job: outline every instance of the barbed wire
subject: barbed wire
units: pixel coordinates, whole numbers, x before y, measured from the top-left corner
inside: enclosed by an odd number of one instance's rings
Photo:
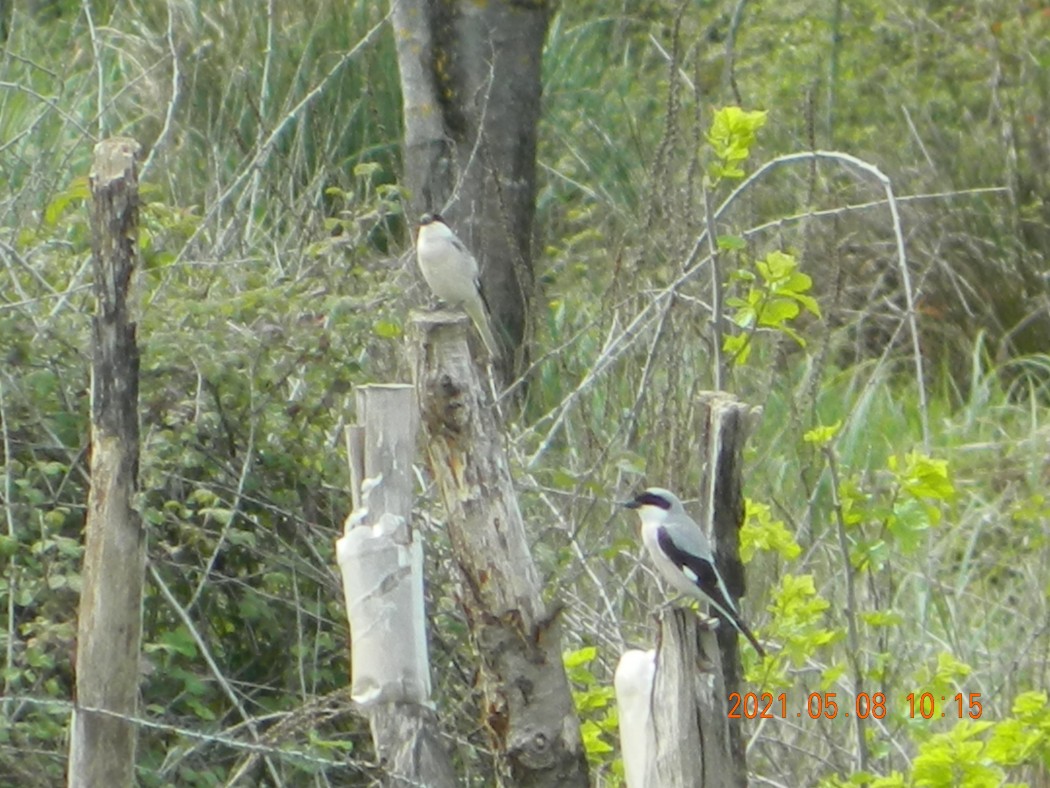
[[[374,773],[381,769],[378,764],[348,758],[336,760],[312,754],[302,750],[279,747],[260,742],[256,743],[231,738],[221,734],[209,733],[96,707],[75,704],[65,700],[17,695],[2,695],[0,702],[10,701],[61,710],[71,714],[76,711],[96,714],[130,723],[140,728],[171,734],[240,751],[262,755],[269,755],[301,761],[307,764],[329,768],[336,767],[343,768],[350,767],[365,773]]]

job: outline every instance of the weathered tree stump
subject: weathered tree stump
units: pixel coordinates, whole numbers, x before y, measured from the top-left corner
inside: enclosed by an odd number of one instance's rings
[[[481,668],[479,682],[484,693],[484,720],[495,751],[500,754],[502,777],[517,786],[587,786],[587,767],[572,697],[562,661],[557,607],[548,609],[529,549],[496,415],[469,354],[465,331],[467,317],[414,315],[415,379],[432,470],[448,513],[448,531],[461,580],[461,601],[467,616]]]
[[[137,142],[116,137],[97,144],[90,178],[94,284],[97,306],[92,328],[91,425],[90,490],[88,500],[76,660],[76,697],[72,723],[68,785],[87,788],[133,786],[137,729],[132,719],[137,710],[146,539],[140,515],[134,506],[139,466],[139,424],[138,409],[139,355],[129,293],[137,259],[138,219]]]

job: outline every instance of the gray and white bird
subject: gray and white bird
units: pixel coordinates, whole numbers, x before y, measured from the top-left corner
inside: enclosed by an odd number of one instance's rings
[[[742,619],[717,568],[709,540],[697,523],[689,516],[680,500],[667,489],[651,487],[638,494],[634,499],[622,505],[628,508],[636,510],[641,520],[642,540],[658,570],[677,590],[699,600],[708,602],[720,615],[749,640],[760,656],[765,656],[765,651]]]
[[[417,237],[416,249],[418,265],[423,276],[435,296],[451,306],[461,307],[471,319],[476,327],[490,356],[494,359],[499,357],[499,346],[492,331],[489,313],[480,285],[478,264],[471,253],[438,213],[427,213],[421,217]]]

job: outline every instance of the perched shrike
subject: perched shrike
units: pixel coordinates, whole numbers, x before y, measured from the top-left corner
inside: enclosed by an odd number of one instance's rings
[[[476,259],[437,213],[428,213],[421,216],[416,248],[418,264],[422,274],[435,296],[452,306],[462,307],[475,325],[490,356],[494,359],[499,357],[499,348],[491,328],[488,308],[480,288],[479,271]]]
[[[717,569],[709,541],[697,523],[688,515],[679,499],[666,489],[652,487],[647,489],[623,505],[638,512],[641,522],[642,540],[656,566],[667,580],[678,590],[696,599],[710,603],[716,611],[749,640],[760,656],[765,656],[764,650],[742,619]]]

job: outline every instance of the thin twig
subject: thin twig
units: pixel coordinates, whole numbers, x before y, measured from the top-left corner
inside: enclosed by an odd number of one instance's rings
[[[779,231],[786,225],[814,218],[837,217],[848,213],[884,207],[890,203],[886,198],[819,210],[809,210],[788,216],[775,219],[742,231],[740,236],[746,239],[770,231]],[[925,193],[896,197],[898,204],[931,200],[943,200],[958,197],[982,196],[989,194],[1009,194],[1010,189],[1006,187],[977,187],[977,188],[944,192]]]
[[[827,144],[834,144],[834,133],[836,97],[836,91],[839,74],[839,59],[842,48],[843,37],[842,32],[842,0],[834,0],[831,24],[831,37],[828,67],[827,90],[827,126],[826,130]]]
[[[13,550],[8,559],[8,564],[5,574],[7,578],[7,620],[6,665],[8,669],[4,673],[4,702],[3,706],[5,719],[11,720],[11,702],[8,696],[12,676],[16,674],[14,667],[14,651],[17,633],[15,601],[18,596],[19,569],[17,560],[19,551]],[[14,463],[9,432],[9,422],[6,411],[4,376],[0,376],[0,425],[4,457],[4,510],[8,538],[12,540],[12,544],[17,544],[16,539],[13,510],[13,485]]]
[[[739,106],[744,104],[736,78],[735,64],[736,60],[736,44],[738,33],[742,23],[744,10],[747,0],[738,0],[733,11],[725,40],[725,63],[723,73],[723,83],[728,82],[735,100]]]
[[[527,461],[530,468],[549,447],[572,406],[614,361],[630,349],[645,327],[653,321],[646,319],[650,312],[697,274],[711,258],[700,254],[708,242],[706,228],[697,238],[677,278],[665,287],[651,294],[644,307],[616,337],[608,337],[598,358],[573,392],[531,425],[518,438],[524,438],[536,432],[544,424],[551,424],[540,445]],[[930,443],[928,409],[917,325],[906,260],[903,254],[903,238],[895,197],[886,179],[887,199],[848,208],[855,209],[889,205],[894,216],[894,228],[898,244],[898,257],[906,287],[907,310],[906,321],[911,332],[919,383],[920,414],[926,451]],[[876,167],[848,154],[824,151],[815,151],[782,156],[767,162],[742,182],[712,214],[716,221],[726,214],[730,207],[764,175],[780,166],[823,158],[854,165],[877,174],[881,181],[885,176]],[[1002,192],[1001,188],[992,187],[978,190],[929,195],[918,195],[901,200],[933,199],[951,196]],[[802,214],[777,221],[781,222],[828,214],[824,211]],[[758,229],[743,232],[745,238]],[[765,230],[776,223],[759,226]],[[833,216],[846,208],[830,212]]]
[[[621,623],[610,598],[606,592],[606,585],[598,578],[579,541],[577,532],[573,525],[562,516],[561,511],[554,503],[546,492],[531,475],[526,475],[527,480],[533,484],[533,489],[538,495],[541,501],[548,509],[552,517],[559,521],[560,528],[567,537],[583,570],[591,580],[604,606],[609,621],[616,625]],[[616,626],[617,644],[621,652],[626,645],[621,630]]]
[[[922,140],[906,105],[902,103],[901,109],[910,130],[923,155],[931,169],[935,169],[935,165],[931,156]]]
[[[859,611],[857,604],[853,566],[851,560],[846,532],[845,519],[839,494],[840,484],[836,458],[833,447],[829,445],[823,448],[828,464],[832,505],[836,520],[839,546],[844,567],[847,597],[844,613],[846,618],[849,647],[848,658],[853,672],[854,690],[854,697],[859,696],[864,685],[861,663],[861,647],[856,622]],[[865,732],[865,717],[854,714],[860,771],[867,772],[869,759]]]
[[[166,40],[172,64],[171,83],[171,95],[167,103],[164,123],[155,143],[151,147],[149,153],[140,170],[140,181],[144,181],[151,168],[156,156],[165,147],[174,127],[174,119],[180,93],[179,89],[182,79],[177,48],[175,44],[174,23],[174,14],[171,0],[166,3],[167,19]]]
[[[97,132],[99,139],[103,139],[106,135],[104,118],[105,100],[105,75],[103,70],[101,48],[98,41],[97,32],[92,15],[90,0],[82,0],[82,8],[88,27],[92,51],[97,84],[96,108]]]
[[[488,73],[485,82],[485,92],[480,104],[479,114],[476,127],[477,131],[471,150],[466,161],[460,169],[457,179],[450,194],[441,209],[441,213],[445,213],[459,199],[459,193],[474,162],[477,157],[484,139],[483,135],[494,81],[495,63],[495,55],[493,51],[490,57]],[[474,228],[470,225],[470,235],[467,240],[468,244],[473,241]],[[472,211],[467,215],[472,217],[476,214]],[[492,44],[490,40],[490,52]]]
[[[73,125],[84,137],[93,142],[98,142],[98,137],[82,124],[79,118],[65,110],[58,100],[47,97],[27,86],[22,84],[0,81],[0,88],[16,90],[32,96],[52,109],[65,120]]]
[[[153,564],[147,563],[150,573],[165,599],[190,633],[202,656],[230,703],[237,711],[246,725],[254,741],[258,743],[260,738],[254,719],[250,716],[212,656],[206,643],[186,610],[178,601]],[[275,785],[282,785],[280,778],[273,761],[267,755],[265,761]]]
[[[915,301],[906,255],[902,223],[891,181],[878,167],[852,155],[840,152],[819,150],[785,155],[766,162],[740,184],[727,198],[715,213],[715,218],[721,217],[733,203],[769,172],[784,165],[824,159],[844,165],[848,169],[859,170],[877,179],[886,193],[886,202],[889,206],[896,245],[897,259],[904,288],[907,310],[905,317],[911,335],[923,437],[924,450],[928,452],[930,445],[929,410],[925,385],[924,365],[916,316]],[[693,255],[698,254],[700,245],[706,240],[706,229],[694,245]]]
[[[547,450],[563,424],[571,406],[595,382],[609,366],[633,345],[634,341],[641,333],[643,327],[656,319],[649,316],[652,309],[670,295],[672,288],[666,288],[653,297],[624,329],[616,337],[608,336],[596,361],[575,389],[555,407],[523,433],[522,437],[535,431],[535,427],[553,417],[553,422],[537,449],[527,460],[526,468],[534,468],[539,459]]]
[[[257,114],[260,120],[256,137],[256,150],[261,149],[265,129],[263,123],[267,117],[270,100],[270,75],[275,48],[274,42],[276,9],[274,0],[268,0],[266,15],[266,46],[258,91],[259,100],[257,110]],[[254,169],[251,186],[248,190],[248,209],[244,212],[245,220],[242,236],[246,241],[253,236],[255,218],[258,212],[257,203],[260,193],[262,181],[262,167]]]
[[[724,323],[724,296],[720,262],[716,238],[716,220],[712,211],[710,193],[705,183],[702,187],[704,204],[706,231],[709,258],[711,262],[711,281],[712,305],[711,322],[714,336],[712,341],[714,382],[712,387],[717,391],[724,390],[727,370],[723,351]]]
[[[649,389],[649,383],[654,370],[657,357],[657,347],[663,334],[673,301],[669,298],[662,309],[646,356],[644,365],[636,387],[635,399],[629,412],[625,441],[625,445],[632,446],[637,436],[638,417],[641,406]]]
[[[242,503],[242,497],[254,456],[254,439],[257,420],[253,418],[250,423],[248,441],[234,502],[229,514],[224,523],[219,538],[216,542],[200,580],[186,608],[187,612],[194,608],[206,584],[210,578],[211,572],[226,541],[230,530],[239,513]],[[254,376],[249,376],[249,382],[254,381]],[[254,395],[254,386],[250,395]]]

